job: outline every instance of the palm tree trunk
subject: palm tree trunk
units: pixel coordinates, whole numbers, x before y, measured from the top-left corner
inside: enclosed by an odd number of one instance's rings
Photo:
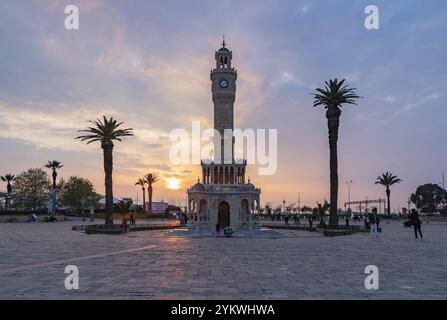
[[[10,209],[10,203],[11,199],[12,187],[9,181],[8,180],[7,187],[7,195],[5,205],[7,211],[11,210]]]
[[[52,177],[53,181],[53,189],[56,189],[56,184],[57,174],[56,169],[53,169]]]
[[[390,189],[388,188],[386,189],[387,201],[388,211],[388,215],[391,215],[390,202]]]
[[[146,212],[145,201],[146,203],[145,198],[145,188],[144,187],[142,188],[143,194],[143,211]]]
[[[109,226],[113,225],[113,182],[112,178],[113,164],[113,145],[111,146],[107,146],[103,147],[104,162],[105,180],[105,225]]]
[[[147,191],[148,189],[148,195],[149,209],[149,213],[152,213],[152,197],[153,189],[151,185],[149,185]]]
[[[328,120],[329,143],[330,153],[330,212],[329,227],[338,227],[338,216],[337,212],[338,208],[337,204],[338,198],[338,160],[337,147],[338,135],[339,121],[341,113],[340,109],[337,107],[329,107],[327,111],[326,116]]]

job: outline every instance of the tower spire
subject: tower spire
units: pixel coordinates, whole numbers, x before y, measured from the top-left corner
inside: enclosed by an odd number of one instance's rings
[[[225,35],[221,36],[223,37],[222,47],[225,48],[226,44],[225,39]]]

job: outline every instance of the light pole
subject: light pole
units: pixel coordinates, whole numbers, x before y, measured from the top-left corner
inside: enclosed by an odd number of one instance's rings
[[[347,183],[348,189],[348,206],[350,210],[350,201],[351,203],[350,198],[350,184],[354,181],[352,180],[348,181],[345,181],[346,185]]]
[[[444,170],[443,172],[442,186],[443,188],[443,205],[447,204],[446,203],[446,196],[445,183],[445,179]]]

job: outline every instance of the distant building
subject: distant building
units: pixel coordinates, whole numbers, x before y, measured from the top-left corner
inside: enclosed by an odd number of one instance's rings
[[[169,204],[165,202],[152,202],[152,210],[149,210],[149,202],[146,202],[145,205],[146,210],[155,213],[165,213],[165,211],[169,206]]]

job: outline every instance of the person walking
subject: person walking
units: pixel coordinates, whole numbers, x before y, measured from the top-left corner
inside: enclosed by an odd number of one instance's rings
[[[412,209],[410,219],[412,225],[413,225],[415,237],[416,241],[418,238],[418,231],[419,233],[421,240],[423,240],[423,237],[421,229],[421,220],[419,215],[416,209]]]
[[[376,238],[378,237],[377,232],[377,209],[375,208],[373,208],[369,214],[368,216],[369,224],[370,224],[371,236]]]

